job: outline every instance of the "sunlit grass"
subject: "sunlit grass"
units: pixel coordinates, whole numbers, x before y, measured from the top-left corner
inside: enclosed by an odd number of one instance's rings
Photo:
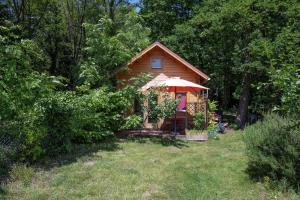
[[[7,198],[12,199],[126,199],[231,199],[285,199],[298,198],[293,194],[284,194],[274,191],[267,190],[261,183],[252,182],[244,171],[246,167],[247,160],[241,133],[222,135],[219,140],[213,140],[201,143],[193,142],[172,142],[167,140],[153,139],[125,140],[118,143],[118,145],[105,148],[98,146],[80,147],[77,154],[51,161],[37,168],[29,185],[21,180],[17,180],[9,184]]]

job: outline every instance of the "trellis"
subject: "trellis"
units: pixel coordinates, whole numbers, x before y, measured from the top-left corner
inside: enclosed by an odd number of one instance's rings
[[[205,112],[205,108],[206,106],[205,101],[200,101],[202,102],[197,102],[187,103],[186,106],[187,113],[192,116],[195,116],[196,113],[201,112]]]
[[[204,112],[205,114],[205,128],[207,128],[208,124],[208,99],[206,98],[203,99],[205,100],[198,102],[190,102],[186,104],[186,114],[187,114],[193,117],[199,112]],[[186,115],[186,121],[185,123],[187,128],[188,126],[188,118]]]

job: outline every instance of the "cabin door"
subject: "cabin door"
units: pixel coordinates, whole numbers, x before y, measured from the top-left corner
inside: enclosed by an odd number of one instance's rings
[[[179,130],[181,132],[185,130],[186,128],[186,116],[187,98],[187,93],[176,93],[176,98],[179,102],[178,107],[177,105],[176,116],[177,130]]]
[[[177,107],[177,111],[185,112],[186,111],[187,97],[186,93],[176,93],[176,99],[179,100],[179,103]]]

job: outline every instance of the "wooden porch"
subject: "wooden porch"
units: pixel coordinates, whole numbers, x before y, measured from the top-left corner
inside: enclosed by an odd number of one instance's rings
[[[206,117],[205,122],[206,127],[208,122],[207,111],[207,99],[203,100],[205,101],[197,102],[190,102],[186,103],[186,110],[184,111],[177,111],[176,114],[176,118],[175,117],[175,115],[171,116],[170,118],[164,119],[160,129],[164,131],[172,131],[174,128],[175,120],[176,119],[177,129],[177,131],[181,134],[185,134],[185,130],[188,129],[192,129],[193,127],[193,119],[196,113],[200,112],[204,112]]]

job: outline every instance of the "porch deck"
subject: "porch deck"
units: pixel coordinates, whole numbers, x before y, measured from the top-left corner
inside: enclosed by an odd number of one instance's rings
[[[118,136],[121,137],[158,137],[163,138],[174,139],[174,135],[172,135],[170,131],[157,130],[149,129],[135,129],[133,130],[127,130],[120,132]],[[198,142],[204,141],[208,141],[207,134],[206,135],[206,137],[202,137],[205,136],[204,134],[196,135],[191,135],[193,136],[182,134],[180,134],[175,136],[175,139],[179,140],[190,141],[200,141]]]
[[[193,119],[196,113],[201,112],[206,112],[207,104],[206,100],[201,102],[196,102],[186,103],[186,110],[184,111],[177,111],[176,114],[176,118],[175,117],[175,115],[171,116],[170,118],[164,119],[164,121],[161,127],[161,130],[165,130],[165,131],[169,130],[170,131],[174,129],[175,120],[176,119],[176,123],[177,127],[177,131],[184,135],[186,129],[192,129],[193,127]]]

